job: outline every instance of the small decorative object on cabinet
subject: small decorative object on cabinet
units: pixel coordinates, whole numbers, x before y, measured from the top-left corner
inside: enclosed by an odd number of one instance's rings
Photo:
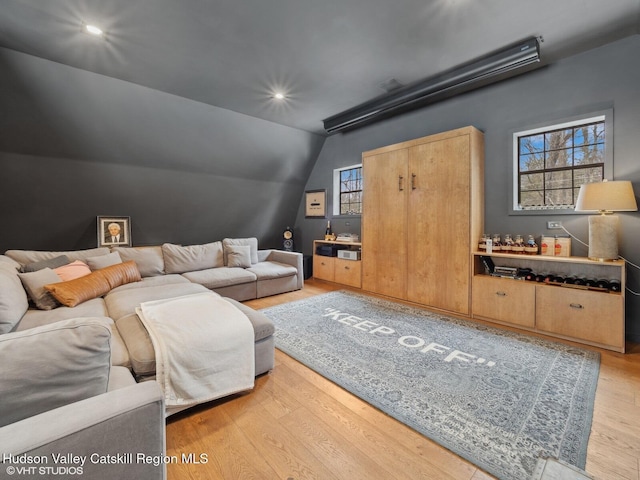
[[[333,282],[357,288],[361,288],[361,263],[359,253],[362,244],[358,242],[347,242],[315,240],[313,248],[314,253],[313,258],[313,272],[314,278]],[[339,251],[347,250],[356,254],[339,255]]]
[[[525,329],[556,337],[624,353],[625,349],[625,288],[626,276],[625,261],[619,260],[604,263],[581,257],[524,256],[520,255],[476,252],[472,288],[472,317]],[[488,256],[496,266],[516,268],[529,271],[526,277],[505,278],[487,274],[486,264]]]

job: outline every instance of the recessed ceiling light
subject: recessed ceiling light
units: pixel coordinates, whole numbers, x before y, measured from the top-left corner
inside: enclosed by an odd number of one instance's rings
[[[104,34],[103,30],[98,27],[94,25],[88,24],[86,24],[84,28],[86,32],[96,36],[100,36]]]
[[[274,98],[280,100],[284,99],[285,97],[284,93],[278,92],[274,94]]]

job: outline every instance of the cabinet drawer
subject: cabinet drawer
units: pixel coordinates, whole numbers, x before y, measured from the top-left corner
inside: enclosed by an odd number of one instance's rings
[[[620,348],[624,348],[624,311],[623,296],[616,294],[576,290],[567,288],[539,285],[536,289],[537,310],[536,315],[536,327],[540,330],[601,344]]]
[[[361,261],[345,260],[346,259],[335,258],[335,277],[334,281],[341,284],[359,288],[361,287]]]
[[[479,317],[531,328],[535,327],[535,285],[528,282],[479,275],[475,275],[473,279],[472,292],[472,312],[474,317]]]
[[[335,278],[334,273],[334,263],[336,259],[333,257],[322,256],[318,255],[314,255],[313,260],[313,273],[314,277],[320,279],[333,282]]]

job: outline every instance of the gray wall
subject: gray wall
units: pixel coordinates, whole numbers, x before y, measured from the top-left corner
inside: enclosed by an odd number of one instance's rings
[[[293,226],[304,185],[323,142],[323,137],[63,65],[6,49],[0,49],[0,221],[4,227],[0,237],[0,252],[12,248],[61,250],[96,246],[96,215],[131,216],[133,244],[144,245],[170,242],[186,244],[203,243],[229,237],[256,236],[264,247],[280,245],[282,230],[288,225]]]
[[[485,229],[486,233],[558,234],[546,230],[546,220],[560,220],[569,231],[586,241],[588,237],[587,216],[578,214],[521,216],[509,214],[509,191],[512,187],[512,132],[542,122],[550,122],[584,112],[614,108],[614,179],[633,181],[636,196],[640,195],[640,155],[638,151],[638,136],[640,132],[640,64],[635,60],[640,49],[640,36],[636,35],[563,60],[531,73],[406,114],[347,133],[334,135],[327,139],[307,183],[306,189],[326,188],[331,199],[333,169],[359,163],[362,151],[472,124],[485,133]],[[640,265],[640,213],[621,213],[620,255]],[[326,222],[306,218],[301,204],[297,217],[296,227],[305,253],[311,253],[313,239],[322,238]],[[627,293],[627,337],[640,342],[640,298]],[[359,219],[333,218],[334,231],[360,231]],[[640,292],[640,275],[637,269],[629,267],[628,272],[628,287]],[[573,241],[573,255],[586,256],[586,249]],[[392,241],[394,232],[381,232]],[[343,226],[349,220],[351,227]]]

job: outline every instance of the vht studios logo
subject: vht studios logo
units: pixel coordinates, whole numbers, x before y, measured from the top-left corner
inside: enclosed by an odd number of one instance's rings
[[[433,353],[441,355],[446,355],[442,361],[449,362],[457,361],[465,363],[474,363],[491,367],[496,366],[495,362],[434,342],[427,343],[424,339],[411,335],[402,335],[395,330],[387,326],[376,323],[339,310],[334,308],[325,308],[325,313],[323,316],[344,324],[352,328],[374,335],[387,335],[391,337],[398,337],[397,343],[404,347],[417,350],[423,353]]]

